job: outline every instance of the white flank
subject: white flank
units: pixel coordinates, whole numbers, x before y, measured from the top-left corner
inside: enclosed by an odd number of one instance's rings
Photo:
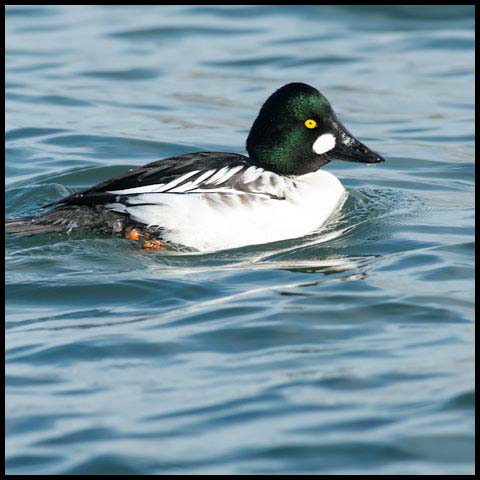
[[[327,133],[318,137],[314,143],[312,147],[315,153],[320,154],[326,153],[335,147],[335,137],[333,134]]]
[[[208,190],[203,193],[201,187],[195,190],[198,195],[174,195],[152,192],[129,199],[130,205],[112,204],[107,207],[119,211],[127,211],[135,220],[148,225],[161,227],[164,239],[203,251],[220,250],[254,244],[259,244],[299,237],[309,234],[325,223],[328,219],[343,203],[346,197],[344,188],[336,177],[325,171],[318,171],[297,177],[293,180],[285,179],[282,189],[287,199],[276,199],[263,195],[241,192],[222,188],[217,191]],[[222,176],[229,177],[236,168],[222,171]]]

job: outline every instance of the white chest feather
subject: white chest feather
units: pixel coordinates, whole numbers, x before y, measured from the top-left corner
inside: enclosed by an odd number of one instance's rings
[[[284,198],[273,198],[266,195],[231,190],[212,192],[206,191],[184,194],[160,193],[151,192],[135,196],[128,206],[111,205],[110,208],[128,212],[135,220],[148,225],[162,227],[162,236],[167,240],[203,251],[233,248],[253,244],[259,244],[304,236],[318,228],[342,205],[345,198],[345,190],[338,179],[327,171],[317,171],[285,181],[283,188]]]

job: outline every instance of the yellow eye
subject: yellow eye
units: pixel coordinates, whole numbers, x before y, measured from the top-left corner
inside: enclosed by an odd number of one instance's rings
[[[305,125],[308,129],[312,129],[316,127],[317,126],[317,122],[315,120],[311,119],[307,119],[304,123]]]

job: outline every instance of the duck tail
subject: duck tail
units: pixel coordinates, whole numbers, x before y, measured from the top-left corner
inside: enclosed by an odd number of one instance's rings
[[[38,222],[38,217],[27,217],[23,218],[10,219],[5,220],[5,232],[8,234],[12,234],[18,236],[28,236],[45,233],[57,232],[61,231],[65,228],[59,225],[54,225],[43,223]]]

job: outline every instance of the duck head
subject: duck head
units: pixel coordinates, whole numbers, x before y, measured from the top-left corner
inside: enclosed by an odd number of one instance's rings
[[[338,119],[328,100],[316,89],[304,83],[289,83],[276,91],[265,102],[252,126],[247,140],[246,147],[249,155],[256,164],[266,169],[285,175],[300,175],[315,171],[334,159],[365,163],[377,163],[384,162],[383,158],[353,137]]]

